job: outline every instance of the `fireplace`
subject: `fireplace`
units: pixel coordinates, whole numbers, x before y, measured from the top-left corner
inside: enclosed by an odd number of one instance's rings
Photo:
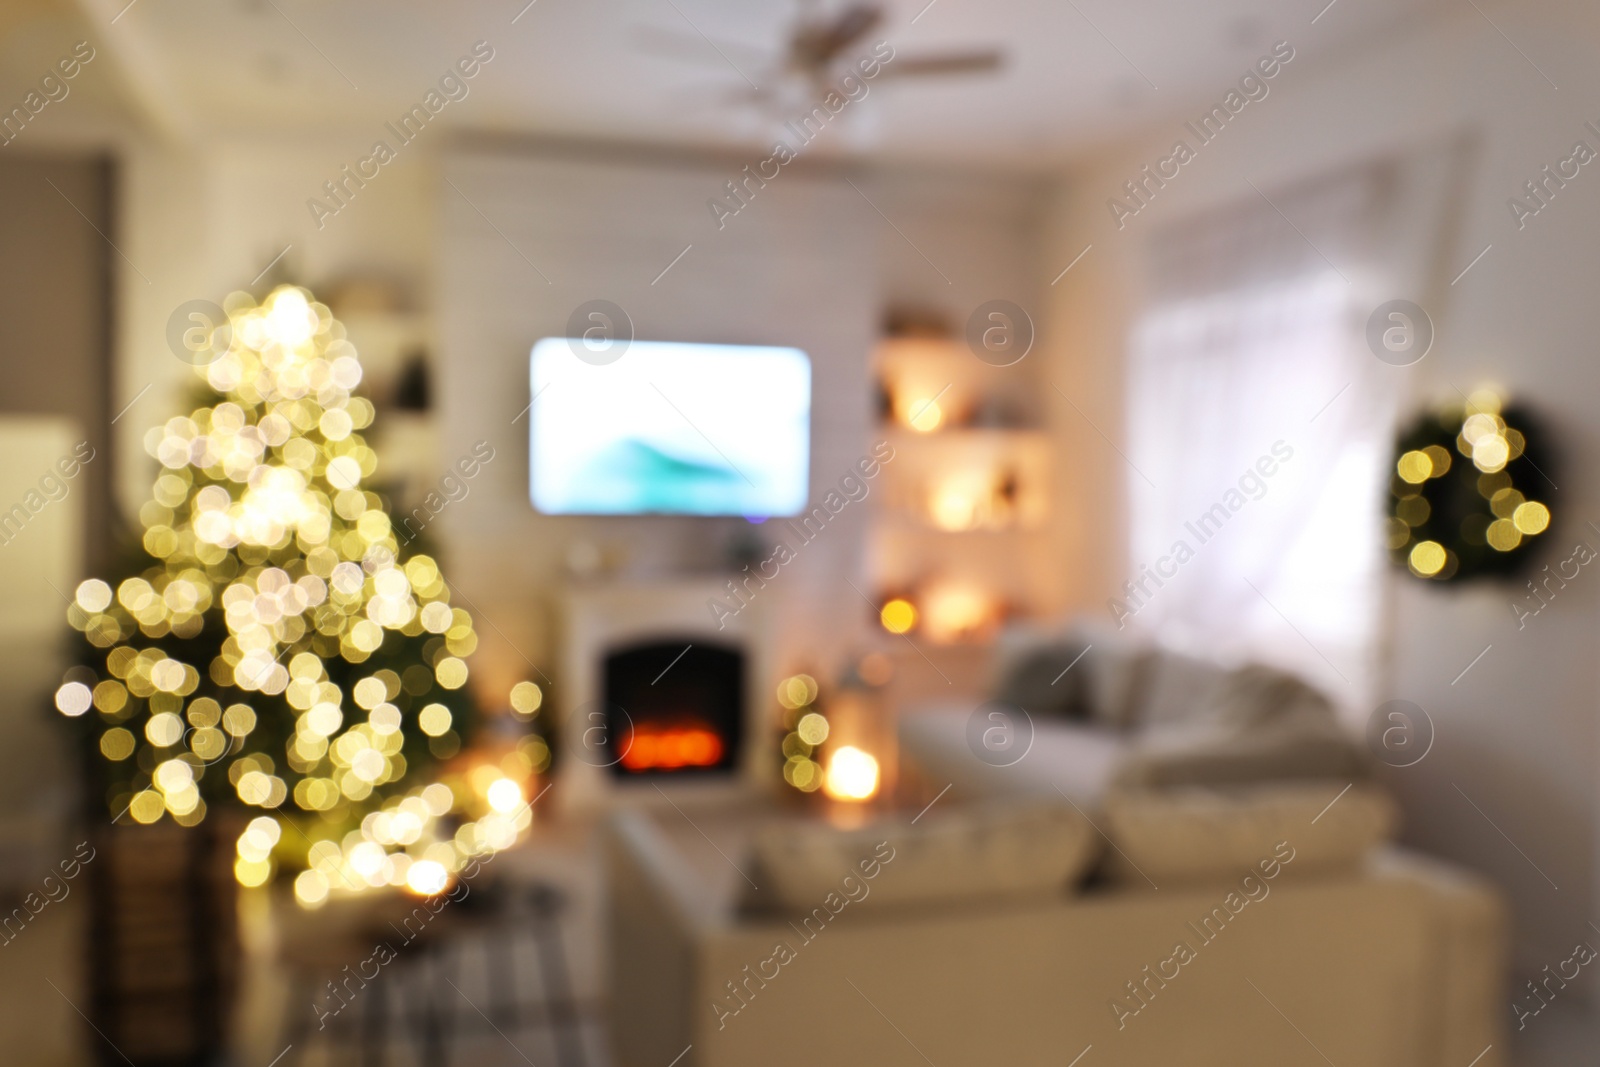
[[[609,768],[614,777],[659,776],[727,776],[735,770],[743,738],[745,673],[744,654],[739,648],[685,637],[656,639],[622,646],[605,654],[602,670],[602,704],[607,720],[603,735],[611,747]]]
[[[560,602],[561,671],[551,709],[560,725],[555,798],[562,809],[578,814],[624,805],[731,803],[770,790],[777,777],[770,748],[773,670],[765,604],[758,600],[733,617],[719,617],[706,607],[711,599],[727,595],[724,577],[708,576],[672,580],[580,583],[564,589]]]

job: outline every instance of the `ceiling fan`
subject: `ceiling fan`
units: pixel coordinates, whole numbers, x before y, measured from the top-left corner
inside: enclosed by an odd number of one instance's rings
[[[717,41],[701,33],[662,27],[639,27],[633,36],[640,49],[689,62],[730,68],[747,84],[724,89],[716,95],[725,103],[793,104],[797,88],[810,98],[824,94],[846,74],[854,73],[853,64],[870,51],[870,36],[885,22],[886,12],[882,3],[848,3],[829,14],[820,13],[814,3],[806,2],[778,48],[766,49],[729,41]],[[927,77],[997,72],[1004,64],[1004,54],[996,47],[895,55],[893,61],[883,64],[877,78]]]

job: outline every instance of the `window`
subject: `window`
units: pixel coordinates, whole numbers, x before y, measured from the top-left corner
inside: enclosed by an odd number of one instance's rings
[[[1372,172],[1289,193],[1264,196],[1159,236],[1150,249],[1151,293],[1131,340],[1129,393],[1131,575],[1112,613],[1176,645],[1216,657],[1270,661],[1316,679],[1341,703],[1363,703],[1370,683],[1370,657],[1383,553],[1377,511],[1383,490],[1391,413],[1378,363],[1363,345],[1365,290],[1372,279],[1362,235],[1370,232],[1384,183]]]

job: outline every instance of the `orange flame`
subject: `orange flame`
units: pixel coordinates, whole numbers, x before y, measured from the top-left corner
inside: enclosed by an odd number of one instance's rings
[[[622,766],[631,771],[655,769],[671,770],[686,767],[715,766],[722,758],[724,747],[721,737],[710,729],[696,725],[665,725],[643,724],[623,738]]]

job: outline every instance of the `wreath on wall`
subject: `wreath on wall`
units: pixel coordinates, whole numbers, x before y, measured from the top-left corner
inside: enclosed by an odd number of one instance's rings
[[[1388,509],[1387,540],[1392,560],[1418,578],[1439,582],[1515,574],[1530,557],[1534,539],[1549,529],[1552,513],[1538,498],[1554,485],[1530,456],[1540,437],[1531,417],[1490,390],[1478,390],[1465,403],[1423,413],[1399,434]]]

